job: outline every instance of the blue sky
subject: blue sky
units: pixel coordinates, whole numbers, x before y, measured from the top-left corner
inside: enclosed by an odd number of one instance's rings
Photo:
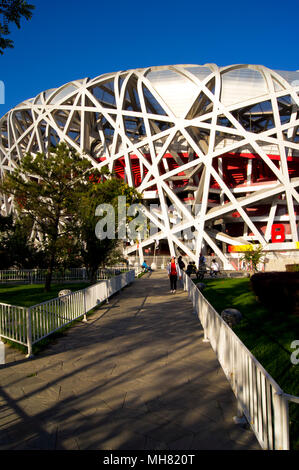
[[[5,84],[5,103],[0,105],[0,117],[17,104],[36,95],[41,91],[60,86],[74,79],[88,77],[92,78],[104,73],[154,65],[215,63],[220,66],[238,63],[261,64],[277,70],[298,70],[298,24],[299,0],[229,0],[225,1],[179,0],[152,0],[148,1],[100,0],[27,0],[36,6],[32,19],[28,21],[23,20],[21,30],[13,27],[11,37],[15,43],[14,49],[7,49],[0,59],[0,80]]]

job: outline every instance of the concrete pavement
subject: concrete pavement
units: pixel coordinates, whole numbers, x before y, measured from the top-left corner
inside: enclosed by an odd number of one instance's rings
[[[145,275],[116,295],[90,315],[87,323],[79,322],[43,351],[30,360],[14,349],[6,347],[6,365],[0,368],[0,450],[223,450],[250,450],[261,448],[251,430],[241,428],[232,421],[237,412],[237,402],[209,343],[203,342],[203,331],[185,292],[181,289],[175,294],[170,294],[168,280],[165,270]]]

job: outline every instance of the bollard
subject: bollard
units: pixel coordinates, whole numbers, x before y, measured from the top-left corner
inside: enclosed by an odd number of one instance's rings
[[[0,339],[0,365],[3,364],[5,364],[5,345]]]

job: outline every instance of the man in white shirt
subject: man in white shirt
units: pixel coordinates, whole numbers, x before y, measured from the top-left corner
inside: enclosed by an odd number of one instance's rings
[[[219,266],[216,260],[214,260],[211,262],[210,273],[211,277],[216,277],[219,271]]]

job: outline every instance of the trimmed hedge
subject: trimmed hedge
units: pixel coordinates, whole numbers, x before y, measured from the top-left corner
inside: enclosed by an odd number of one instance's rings
[[[276,311],[281,311],[287,314],[299,314],[299,272],[265,272],[252,275],[250,279],[252,288],[259,301],[267,307]]]
[[[289,264],[284,267],[286,267],[286,271],[289,272],[299,272],[299,264]]]

